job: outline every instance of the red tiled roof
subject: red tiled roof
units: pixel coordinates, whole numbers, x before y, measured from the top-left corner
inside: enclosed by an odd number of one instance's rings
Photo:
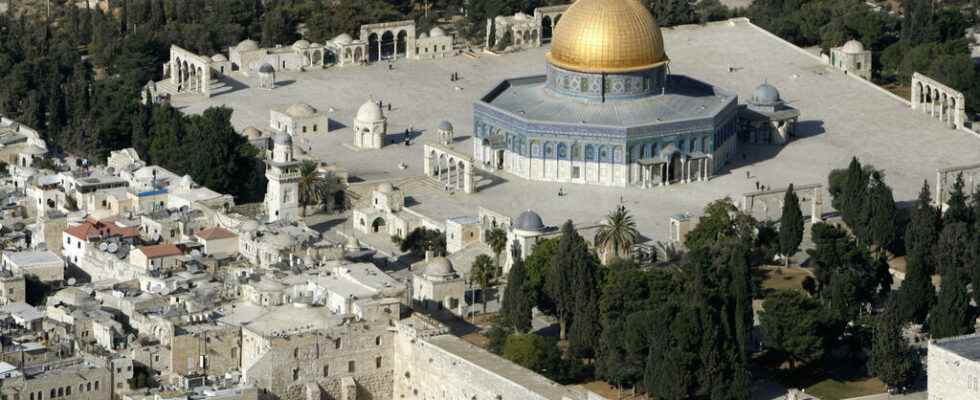
[[[229,238],[238,236],[236,234],[226,229],[219,227],[214,227],[199,231],[196,235],[197,237],[204,240],[213,240]]]
[[[179,247],[173,244],[159,244],[157,245],[146,246],[138,248],[148,259],[172,256],[178,256],[183,254]]]
[[[99,238],[115,236],[119,236],[129,238],[138,236],[138,229],[135,227],[120,227],[110,220],[97,221],[88,217],[84,222],[76,226],[66,228],[64,232],[81,240],[89,240],[93,238]]]

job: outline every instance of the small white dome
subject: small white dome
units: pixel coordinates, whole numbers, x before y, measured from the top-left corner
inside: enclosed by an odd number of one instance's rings
[[[455,270],[449,260],[444,257],[438,257],[431,260],[426,266],[423,273],[427,276],[438,277],[443,277],[455,274]]]
[[[254,41],[250,39],[246,39],[241,42],[235,47],[238,52],[244,52],[257,50],[259,48],[258,44]]]
[[[525,20],[529,19],[529,16],[526,14],[522,12],[519,12],[514,15],[514,19],[517,20]]]
[[[446,35],[443,29],[442,29],[438,27],[433,27],[429,32],[430,37],[442,37]]]
[[[246,127],[242,132],[243,135],[249,139],[260,139],[262,136],[262,132],[258,129],[254,127]]]
[[[292,47],[296,49],[306,49],[310,47],[310,42],[306,40],[302,39],[300,39],[295,42]]]
[[[842,50],[844,53],[853,54],[861,53],[865,51],[865,49],[862,43],[856,40],[851,39],[843,45]]]
[[[267,63],[263,63],[258,69],[258,72],[261,73],[265,74],[274,73],[275,71],[271,64]]]
[[[419,35],[419,39],[425,39],[429,38],[429,36],[428,34],[423,32]]]
[[[307,104],[303,103],[295,103],[288,107],[286,111],[287,114],[293,117],[310,117],[316,114],[317,110],[311,106]]]
[[[338,35],[334,38],[331,40],[336,44],[348,44],[352,42],[352,38],[349,34],[345,33],[343,33]]]
[[[453,126],[450,122],[446,120],[442,120],[438,125],[438,130],[445,131],[451,131],[453,130]]]
[[[394,187],[389,182],[385,182],[380,184],[377,186],[377,191],[383,193],[390,193],[394,191]]]
[[[380,106],[372,100],[367,100],[359,109],[356,115],[357,119],[364,122],[370,122],[383,120],[384,118],[383,112]]]
[[[227,57],[226,57],[222,54],[216,54],[211,57],[211,61],[214,62],[224,62],[228,61]]]

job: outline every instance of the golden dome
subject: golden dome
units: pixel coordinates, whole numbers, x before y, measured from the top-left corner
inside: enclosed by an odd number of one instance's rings
[[[552,64],[560,68],[589,73],[621,73],[648,69],[668,63],[669,59],[664,51],[662,33],[656,21],[648,9],[637,0],[577,0],[562,16],[555,28],[550,52],[546,53],[546,59]]]

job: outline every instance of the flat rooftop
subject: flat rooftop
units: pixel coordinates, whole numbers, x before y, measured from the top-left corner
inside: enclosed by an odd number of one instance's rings
[[[980,360],[980,335],[976,334],[956,337],[938,340],[932,343],[934,346],[939,347],[972,361],[976,361]]]
[[[38,265],[43,265],[63,262],[62,258],[50,250],[45,250],[43,251],[34,251],[4,252],[3,254],[12,264],[22,268]]]
[[[447,195],[440,184],[420,178],[423,174],[423,142],[438,142],[437,123],[448,119],[456,129],[456,151],[472,152],[473,104],[503,80],[544,73],[546,47],[500,56],[480,54],[436,60],[396,61],[390,72],[386,63],[303,72],[277,72],[281,86],[273,90],[258,89],[256,81],[232,74],[255,87],[218,94],[210,98],[178,96],[172,102],[185,113],[199,113],[208,107],[225,105],[234,109],[232,120],[237,129],[268,126],[269,109],[276,105],[305,101],[345,127],[328,132],[299,134],[295,142],[298,157],[310,157],[344,166],[350,175],[371,184],[390,180],[405,191],[410,209],[438,220],[476,214],[481,206],[513,217],[530,208],[539,213],[547,225],[558,225],[570,218],[578,224],[594,224],[621,203],[634,214],[641,234],[656,241],[666,239],[670,216],[683,213],[699,214],[708,202],[728,196],[738,200],[743,193],[756,190],[756,182],[772,187],[826,182],[830,170],[846,167],[852,155],[884,171],[898,201],[914,200],[924,180],[935,182],[937,169],[980,162],[980,139],[970,133],[952,130],[925,114],[911,110],[908,104],[857,78],[844,75],[806,51],[792,45],[743,20],[665,28],[663,34],[673,73],[692,77],[748,99],[755,87],[766,81],[778,88],[787,104],[800,110],[798,137],[785,146],[739,145],[739,155],[710,181],[650,189],[604,187],[529,181],[503,173],[490,178],[477,176],[480,193]],[[380,150],[352,150],[352,122],[358,107],[371,97],[384,102],[389,131],[396,139],[411,126],[423,132],[411,146],[389,145]],[[462,80],[450,82],[451,73],[458,72]],[[560,187],[567,195],[557,197]]]
[[[219,319],[220,322],[236,326],[241,326],[264,336],[270,336],[280,332],[285,333],[308,331],[319,329],[327,329],[338,325],[344,320],[341,316],[333,313],[325,307],[300,307],[290,304],[274,307],[263,307],[240,301],[233,306],[224,306],[225,316]]]

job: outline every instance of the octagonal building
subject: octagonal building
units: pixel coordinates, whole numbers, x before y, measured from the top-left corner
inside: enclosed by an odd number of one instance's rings
[[[622,187],[650,187],[709,179],[736,152],[737,98],[735,94],[686,76],[671,73],[659,26],[649,11],[637,0],[579,0],[568,9],[555,29],[551,49],[546,55],[545,75],[514,78],[500,83],[474,104],[474,159],[486,170],[502,170],[529,180],[576,183]]]

